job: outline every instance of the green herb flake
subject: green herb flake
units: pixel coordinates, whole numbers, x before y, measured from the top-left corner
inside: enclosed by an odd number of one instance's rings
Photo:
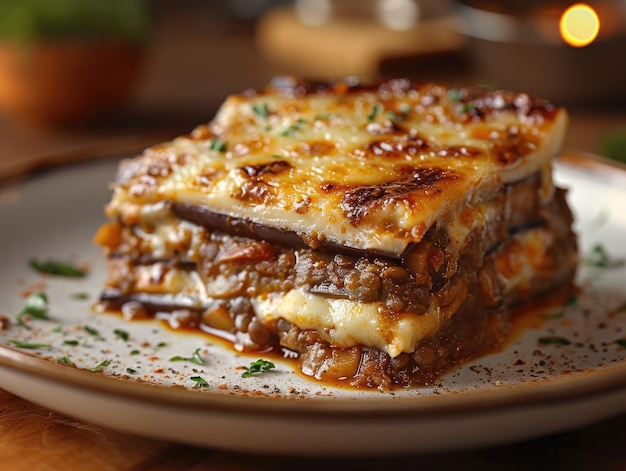
[[[574,294],[572,294],[568,296],[563,305],[565,307],[571,306],[577,303],[578,297]]]
[[[563,337],[557,336],[549,336],[545,337],[539,337],[538,341],[540,345],[557,345],[566,346],[571,345],[571,341]]]
[[[221,138],[217,137],[211,141],[210,148],[209,146],[210,150],[214,150],[222,153],[226,151],[226,144]]]
[[[383,107],[381,103],[376,103],[373,107],[371,113],[367,116],[367,120],[370,122],[374,121],[376,119],[377,115],[383,111]]]
[[[293,136],[298,132],[302,130],[300,126],[306,122],[306,121],[301,118],[297,120],[297,124],[295,124],[291,125],[282,131],[280,132],[280,136],[286,137],[287,136]]]
[[[322,121],[327,120],[334,116],[334,114],[330,113],[321,113],[316,115],[315,114],[314,120],[317,121]]]
[[[48,298],[44,292],[36,292],[29,295],[26,299],[20,311],[17,316],[17,324],[28,329],[30,328],[25,321],[28,317],[44,320],[48,320],[49,318],[47,313],[48,309]]]
[[[447,96],[449,100],[455,102],[459,102],[462,100],[463,96],[463,91],[459,89],[449,89],[447,93]]]
[[[84,326],[83,328],[85,332],[92,336],[97,340],[106,340],[101,336],[100,332],[96,329],[92,327],[88,326]]]
[[[269,110],[267,103],[257,103],[252,106],[252,110],[260,117],[265,119],[268,118],[270,113]]]
[[[156,348],[162,348],[167,346],[168,345],[167,342],[163,341],[159,342],[156,346],[158,347]]]
[[[171,357],[169,361],[188,361],[199,365],[203,365],[205,363],[200,355],[200,348],[197,348],[194,352],[191,357],[183,357],[178,355],[173,357]]]
[[[87,271],[74,266],[68,263],[62,261],[54,260],[41,261],[36,259],[31,259],[29,262],[29,266],[36,271],[40,273],[65,277],[76,278],[81,278],[87,276]]]
[[[89,371],[94,372],[99,372],[101,371],[108,366],[111,362],[111,360],[110,359],[106,359],[96,366],[90,369]]]
[[[71,299],[74,300],[88,300],[90,296],[89,295],[88,293],[84,292],[78,292],[80,293],[75,293],[71,295]]]
[[[18,340],[10,340],[10,343],[14,346],[19,348],[28,349],[50,349],[52,348],[50,344],[33,342],[29,342]]]
[[[245,371],[241,374],[242,378],[247,378],[252,376],[255,374],[260,374],[271,370],[275,368],[275,365],[271,362],[263,359],[259,359],[251,363],[249,367],[244,367]]]
[[[593,246],[584,259],[584,261],[587,265],[596,267],[605,268],[610,266],[611,264],[610,256],[602,244],[597,244]]]
[[[67,339],[69,340],[64,340],[63,343],[64,345],[73,346],[77,346],[79,345],[79,341],[77,340]]]
[[[601,143],[602,155],[619,162],[626,163],[626,129],[616,129],[602,139]]]
[[[565,311],[561,310],[561,311],[550,313],[543,314],[541,317],[542,319],[551,320],[557,319],[561,318],[565,316]]]
[[[466,103],[465,103],[459,106],[459,113],[467,113],[471,112],[474,108],[474,103],[470,102]]]
[[[194,376],[190,377],[190,379],[195,382],[194,388],[204,388],[209,387],[209,383],[203,378],[200,376]]]
[[[58,333],[62,332],[62,325],[57,325],[50,331],[54,333]]]
[[[130,355],[133,356],[139,355],[141,353],[140,350],[134,349],[135,350],[131,350]]]
[[[57,359],[58,363],[59,363],[66,366],[76,366],[74,362],[67,356],[63,356]]]
[[[625,349],[626,349],[626,339],[617,339],[619,340],[615,340],[615,343],[621,347]]]
[[[126,368],[126,372],[133,375],[137,373],[137,370],[136,370],[132,368]]]
[[[128,332],[124,330],[118,328],[113,330],[116,337],[124,341],[128,341],[130,336]]]

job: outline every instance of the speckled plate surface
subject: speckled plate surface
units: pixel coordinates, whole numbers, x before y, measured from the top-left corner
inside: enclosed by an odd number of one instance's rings
[[[105,258],[91,240],[103,218],[102,207],[109,197],[107,185],[115,173],[116,158],[63,167],[32,178],[17,186],[0,189],[0,208],[2,260],[0,267],[0,314],[9,326],[0,331],[0,387],[24,398],[81,419],[120,430],[191,444],[248,452],[320,456],[377,455],[463,449],[521,440],[582,426],[626,411],[626,245],[623,240],[626,235],[626,172],[595,157],[568,153],[557,163],[556,179],[570,189],[569,198],[575,212],[582,256],[577,282],[580,292],[564,303],[524,316],[523,327],[501,352],[487,355],[448,373],[433,387],[385,392],[326,387],[296,374],[289,363],[271,358],[277,367],[263,374],[242,378],[246,366],[264,355],[241,355],[214,338],[200,334],[173,332],[165,325],[156,321],[124,322],[119,316],[94,313],[92,309],[106,274]],[[90,268],[87,278],[71,279],[41,275],[28,267],[30,258],[62,260]],[[47,294],[49,319],[26,319],[27,328],[16,322],[26,294],[39,291]],[[593,255],[609,266],[593,266],[585,262]]]

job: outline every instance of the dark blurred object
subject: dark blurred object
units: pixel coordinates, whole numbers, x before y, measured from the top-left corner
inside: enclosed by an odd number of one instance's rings
[[[469,50],[480,80],[493,86],[525,91],[546,97],[557,102],[583,104],[615,101],[626,97],[626,61],[622,60],[626,46],[626,2],[622,0],[609,0],[589,1],[587,6],[578,5],[572,21],[566,21],[565,12],[575,2],[558,0],[547,1],[529,0],[458,0],[457,10],[462,21],[461,30],[469,39]],[[588,41],[577,36],[581,31],[588,36]]]
[[[3,0],[0,4],[0,108],[18,120],[41,125],[59,125],[70,124],[94,117],[114,108],[126,99],[138,80],[145,49],[149,38],[150,20],[147,2],[140,0]]]
[[[287,73],[292,73],[314,78],[323,78],[353,75],[369,78],[379,77],[391,65],[395,73],[403,74],[403,68],[410,67],[415,59],[440,54],[446,55],[460,50],[464,40],[456,30],[451,1],[445,0],[297,0],[292,8],[285,7],[271,10],[259,20],[257,39],[260,50],[270,61],[278,65]]]

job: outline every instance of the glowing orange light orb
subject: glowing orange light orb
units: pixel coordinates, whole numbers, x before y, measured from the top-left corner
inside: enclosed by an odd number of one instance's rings
[[[561,36],[566,43],[574,47],[583,47],[592,43],[596,38],[600,30],[600,20],[593,8],[586,4],[579,3],[569,7],[562,15],[559,24]]]

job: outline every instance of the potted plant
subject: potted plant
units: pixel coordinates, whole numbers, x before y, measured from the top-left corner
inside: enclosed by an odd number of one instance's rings
[[[149,38],[150,20],[146,2],[141,0],[3,0],[0,4],[0,106],[6,113],[23,121],[52,125],[72,123],[93,117],[116,106],[128,96],[139,77],[144,50]]]

